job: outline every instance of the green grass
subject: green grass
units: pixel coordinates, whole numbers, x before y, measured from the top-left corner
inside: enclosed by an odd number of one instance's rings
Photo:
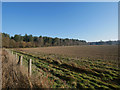
[[[120,69],[116,67],[112,67],[114,66],[114,63],[112,63],[108,65],[106,61],[102,60],[91,60],[89,57],[88,60],[84,59],[80,60],[67,57],[61,57],[57,58],[58,56],[53,55],[52,57],[48,55],[32,55],[32,54],[19,51],[14,51],[14,55],[17,52],[19,56],[22,55],[23,55],[24,58],[23,59],[25,64],[24,64],[27,68],[28,62],[28,61],[31,57],[32,61],[32,64],[37,67],[33,69],[32,68],[32,73],[36,75],[40,68],[44,73],[48,73],[52,76],[49,77],[49,80],[54,80],[54,82],[52,86],[50,87],[57,88],[61,87],[68,88],[83,88],[98,89],[96,88],[105,89],[115,89],[120,88],[120,84],[117,83],[116,80],[118,78]],[[72,64],[71,62],[72,60]],[[54,56],[56,57],[53,57]]]

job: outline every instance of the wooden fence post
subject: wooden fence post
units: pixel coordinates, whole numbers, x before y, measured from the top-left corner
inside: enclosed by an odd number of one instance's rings
[[[11,51],[12,53],[13,56],[13,51]]]
[[[22,65],[23,56],[19,56],[19,59],[18,63],[21,67]]]
[[[28,76],[31,76],[31,64],[32,66],[31,62],[32,64],[32,59],[30,59],[28,65]]]
[[[21,56],[20,65],[21,66],[22,66],[23,56]]]
[[[16,54],[16,60],[17,58],[17,52]]]

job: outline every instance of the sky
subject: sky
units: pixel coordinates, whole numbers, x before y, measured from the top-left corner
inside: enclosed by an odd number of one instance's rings
[[[9,34],[12,36],[16,34],[20,34],[23,35],[27,34],[31,34],[34,36],[43,36],[63,38],[70,38],[89,41],[112,40],[117,40],[118,38],[118,3],[116,2],[3,2],[2,5],[2,32],[4,32]]]

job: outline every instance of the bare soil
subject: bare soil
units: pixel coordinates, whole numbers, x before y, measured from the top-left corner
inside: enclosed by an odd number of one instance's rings
[[[48,47],[32,48],[18,48],[17,50],[23,51],[28,53],[37,54],[42,54],[40,53],[49,54],[54,54],[68,56],[80,58],[86,58],[97,59],[112,60],[118,60],[118,46],[116,45],[97,45],[99,46],[95,45],[86,45],[82,46],[64,46]]]

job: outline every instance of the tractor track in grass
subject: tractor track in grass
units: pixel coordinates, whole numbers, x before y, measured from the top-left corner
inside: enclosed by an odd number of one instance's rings
[[[116,85],[114,86],[110,84],[104,82],[97,79],[95,79],[89,76],[85,75],[84,74],[84,73],[94,75],[92,76],[96,76],[100,77],[102,75],[98,73],[100,71],[93,70],[95,69],[91,70],[82,68],[79,68],[65,64],[64,62],[64,64],[60,64],[59,62],[53,60],[53,62],[48,61],[50,60],[43,59],[39,57],[34,56],[29,54],[17,51],[13,51],[16,52],[25,56],[26,56],[26,60],[27,59],[32,57],[34,59],[33,64],[34,64],[39,68],[46,72],[47,71],[51,73],[53,75],[63,80],[67,80],[66,81],[70,83],[68,84],[72,85],[73,82],[77,82],[76,88],[77,87],[79,88],[79,85],[81,86],[80,87],[88,87],[90,88],[91,86],[95,86],[95,88],[100,88],[100,85],[102,85],[108,88],[112,88],[111,89],[118,87]],[[85,86],[83,86],[78,83],[82,83],[83,82],[87,82]],[[111,74],[107,72],[107,71],[105,72],[109,74]]]

